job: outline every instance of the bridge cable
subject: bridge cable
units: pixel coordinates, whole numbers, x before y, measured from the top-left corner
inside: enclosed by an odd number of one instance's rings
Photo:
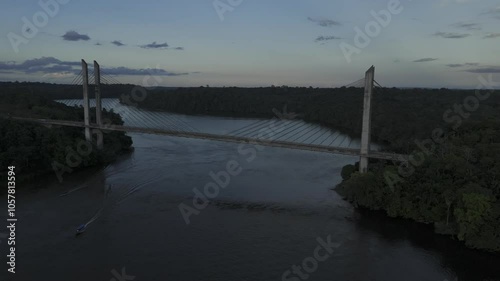
[[[261,123],[265,122],[263,123],[271,122],[272,120],[273,119],[269,120],[267,119],[265,120],[261,120],[250,124],[243,127],[227,133],[228,135],[239,134],[236,132],[239,132],[247,128],[255,126],[257,124]]]
[[[253,133],[265,128],[268,125],[264,123],[262,124],[257,124],[261,122],[259,122],[255,123],[255,126],[250,127],[243,131],[236,134],[234,135],[237,136],[244,136],[253,135]]]
[[[321,130],[321,127],[319,127],[319,129],[313,125],[311,125],[312,128],[308,131],[305,130],[298,133],[304,132],[302,134],[296,138],[295,138],[289,142],[293,142],[297,141],[304,136],[311,133],[311,132],[315,132],[312,134],[314,135]],[[309,139],[312,136],[310,136],[305,139],[306,140],[299,142],[301,143],[305,143],[305,141]],[[295,135],[297,135],[296,133]]]
[[[316,129],[317,129],[317,131],[313,133],[313,134],[309,136],[304,140],[303,141],[302,143],[307,144],[311,144],[306,142],[308,141],[308,140],[313,137],[318,133],[320,132],[322,128],[318,126]]]
[[[293,138],[301,134],[303,135],[303,132],[310,132],[312,127],[313,130],[314,128],[314,126],[310,124],[306,123],[305,123],[299,127],[287,132],[281,135],[280,138],[281,141],[287,141],[291,138]],[[294,133],[292,132],[298,131],[296,130],[301,129],[298,132]],[[306,126],[305,128],[302,127]],[[284,140],[282,139],[285,138]],[[300,128],[304,128],[302,129]]]
[[[305,123],[299,122],[291,122],[289,127],[287,127],[280,132],[279,132],[273,137],[277,140],[282,138],[299,129],[309,124]]]
[[[325,132],[312,141],[312,143],[313,145],[316,141],[317,140],[324,136],[326,134],[330,132],[327,130]]]
[[[320,144],[320,145],[324,145],[322,144],[324,143],[337,132],[330,130],[330,133],[328,137],[323,140]]]
[[[155,116],[154,112],[151,112],[143,111],[143,113],[151,117],[152,120],[156,120],[157,124],[159,124],[162,128],[166,127],[171,130],[179,132],[184,131],[188,131],[183,129],[173,122],[171,122],[167,117],[167,120],[163,120],[162,117],[164,116]]]
[[[330,142],[328,146],[330,146],[343,134],[339,131],[338,130],[338,135],[331,141],[333,142]]]

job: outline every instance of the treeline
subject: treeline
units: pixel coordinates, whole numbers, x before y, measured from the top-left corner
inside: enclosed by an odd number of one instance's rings
[[[333,89],[277,87],[259,88],[223,88],[201,87],[199,88],[181,88],[171,91],[158,90],[148,92],[145,100],[138,103],[140,107],[152,110],[159,110],[187,114],[198,114],[243,117],[259,117],[270,118],[274,116],[273,108],[281,112],[286,104],[288,111],[298,113],[305,121],[317,123],[336,129],[355,137],[360,135],[362,124],[361,120],[363,107],[363,88],[337,88]],[[473,90],[376,88],[373,99],[372,122],[372,139],[388,147],[395,152],[408,153],[414,147],[413,140],[428,137],[434,128],[455,122],[456,116],[461,114],[454,106],[459,105],[463,109],[468,97],[476,95]],[[486,117],[500,118],[500,95],[492,95],[487,99],[481,100],[472,114],[465,119],[474,121],[482,120]]]
[[[85,140],[83,128],[57,127],[48,127],[37,124],[12,120],[8,116],[34,117],[39,118],[83,121],[83,109],[78,107],[68,107],[37,94],[18,92],[20,93],[0,93],[0,166],[2,170],[12,165],[16,166],[16,171],[20,176],[17,180],[30,180],[42,175],[54,172],[54,164],[59,163],[55,166],[60,170],[63,166],[73,171],[87,167],[101,165],[113,161],[117,156],[130,148],[132,143],[131,138],[120,132],[113,132],[105,133],[103,151],[98,150],[94,144],[90,144],[90,153],[77,154],[81,159],[81,163],[74,167],[70,167],[68,160],[70,151],[78,151],[78,147]],[[103,111],[103,117],[111,120],[115,124],[123,124],[120,116],[112,112]],[[2,172],[2,178],[7,174]]]
[[[15,93],[32,93],[52,100],[59,99],[82,99],[83,93],[82,85],[71,85],[30,82],[0,82],[0,94]],[[136,85],[126,84],[105,85],[104,83],[101,87],[101,92],[102,98],[119,98],[123,95],[131,95],[133,89]],[[94,86],[90,84],[89,91],[89,98],[94,98],[95,94]]]
[[[368,174],[357,173],[357,167],[350,165],[343,168],[342,175],[344,181],[337,187],[337,191],[347,199],[360,206],[374,210],[385,210],[389,216],[406,218],[425,223],[433,223],[437,232],[452,235],[469,247],[500,252],[500,119],[465,123],[457,130],[450,133],[444,142],[427,144],[426,149],[413,152],[410,164],[395,165],[387,163],[372,163]]]

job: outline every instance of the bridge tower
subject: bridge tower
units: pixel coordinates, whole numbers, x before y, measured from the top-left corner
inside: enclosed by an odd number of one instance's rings
[[[82,58],[83,92],[83,101],[84,115],[85,133],[85,137],[87,142],[92,142],[92,137],[90,127],[90,114],[89,91],[89,83],[88,66],[86,62]],[[102,113],[101,90],[101,80],[100,67],[98,63],[94,60],[95,99],[96,105],[96,124],[100,127],[102,127]],[[103,141],[102,134],[97,134],[97,149],[103,149]]]
[[[90,121],[89,102],[88,89],[89,83],[88,70],[88,66],[86,62],[82,58],[82,68],[83,82],[82,80],[83,86],[83,102],[84,114],[85,134],[85,138],[87,142],[91,142],[91,134],[89,126],[90,126]]]
[[[375,68],[373,65],[365,74],[364,99],[362,123],[361,148],[360,155],[359,172],[364,173],[368,172],[368,168],[370,148],[371,122],[371,105],[372,97],[374,82],[374,76]]]
[[[101,91],[101,83],[100,70],[100,66],[94,59],[95,90],[96,113],[96,123],[98,127],[102,127],[102,112]],[[98,134],[97,141],[97,148],[99,149],[103,149],[103,139],[101,135],[102,134]]]

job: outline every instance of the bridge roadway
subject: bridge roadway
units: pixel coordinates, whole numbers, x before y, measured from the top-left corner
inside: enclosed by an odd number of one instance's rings
[[[293,149],[328,153],[355,156],[361,156],[360,150],[356,149],[309,144],[295,143],[291,142],[240,137],[227,135],[221,135],[193,132],[186,132],[170,130],[113,125],[108,125],[101,127],[96,124],[91,124],[87,127],[91,129],[96,129],[104,131],[116,131],[140,133],[162,135],[195,139],[202,139],[216,141],[236,143],[245,143],[273,147],[277,147]],[[41,119],[18,117],[8,117],[8,119],[39,123],[45,125],[51,125],[86,128],[84,122],[71,121],[47,119]],[[409,157],[405,155],[383,152],[372,151],[366,156],[370,158],[399,162],[405,161]]]

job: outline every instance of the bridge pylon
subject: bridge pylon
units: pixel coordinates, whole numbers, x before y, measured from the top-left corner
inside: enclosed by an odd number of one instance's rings
[[[92,142],[92,136],[90,126],[90,112],[89,89],[89,79],[88,66],[85,60],[83,59],[80,61],[82,62],[83,90],[83,100],[84,116],[85,134],[85,138],[87,142]],[[100,67],[98,63],[94,60],[94,73],[95,91],[96,113],[96,123],[98,128],[102,127],[102,113],[101,90],[101,80]],[[103,149],[103,139],[101,135],[97,134],[97,149]]]
[[[95,91],[96,113],[96,123],[98,127],[102,127],[102,112],[101,91],[101,80],[100,69],[100,65],[94,60]],[[99,136],[98,135],[97,142],[97,148],[99,149],[103,149],[103,138]]]
[[[365,74],[364,99],[362,123],[361,146],[360,152],[361,158],[360,156],[359,171],[361,173],[367,173],[368,171],[369,156],[370,150],[370,145],[371,137],[370,139],[371,131],[371,104],[373,91],[375,67],[373,65]]]
[[[88,66],[86,62],[82,59],[82,68],[83,82],[82,80],[83,86],[83,101],[84,115],[85,133],[85,137],[87,142],[91,142],[90,121],[89,102],[88,89],[89,83],[88,70]]]

